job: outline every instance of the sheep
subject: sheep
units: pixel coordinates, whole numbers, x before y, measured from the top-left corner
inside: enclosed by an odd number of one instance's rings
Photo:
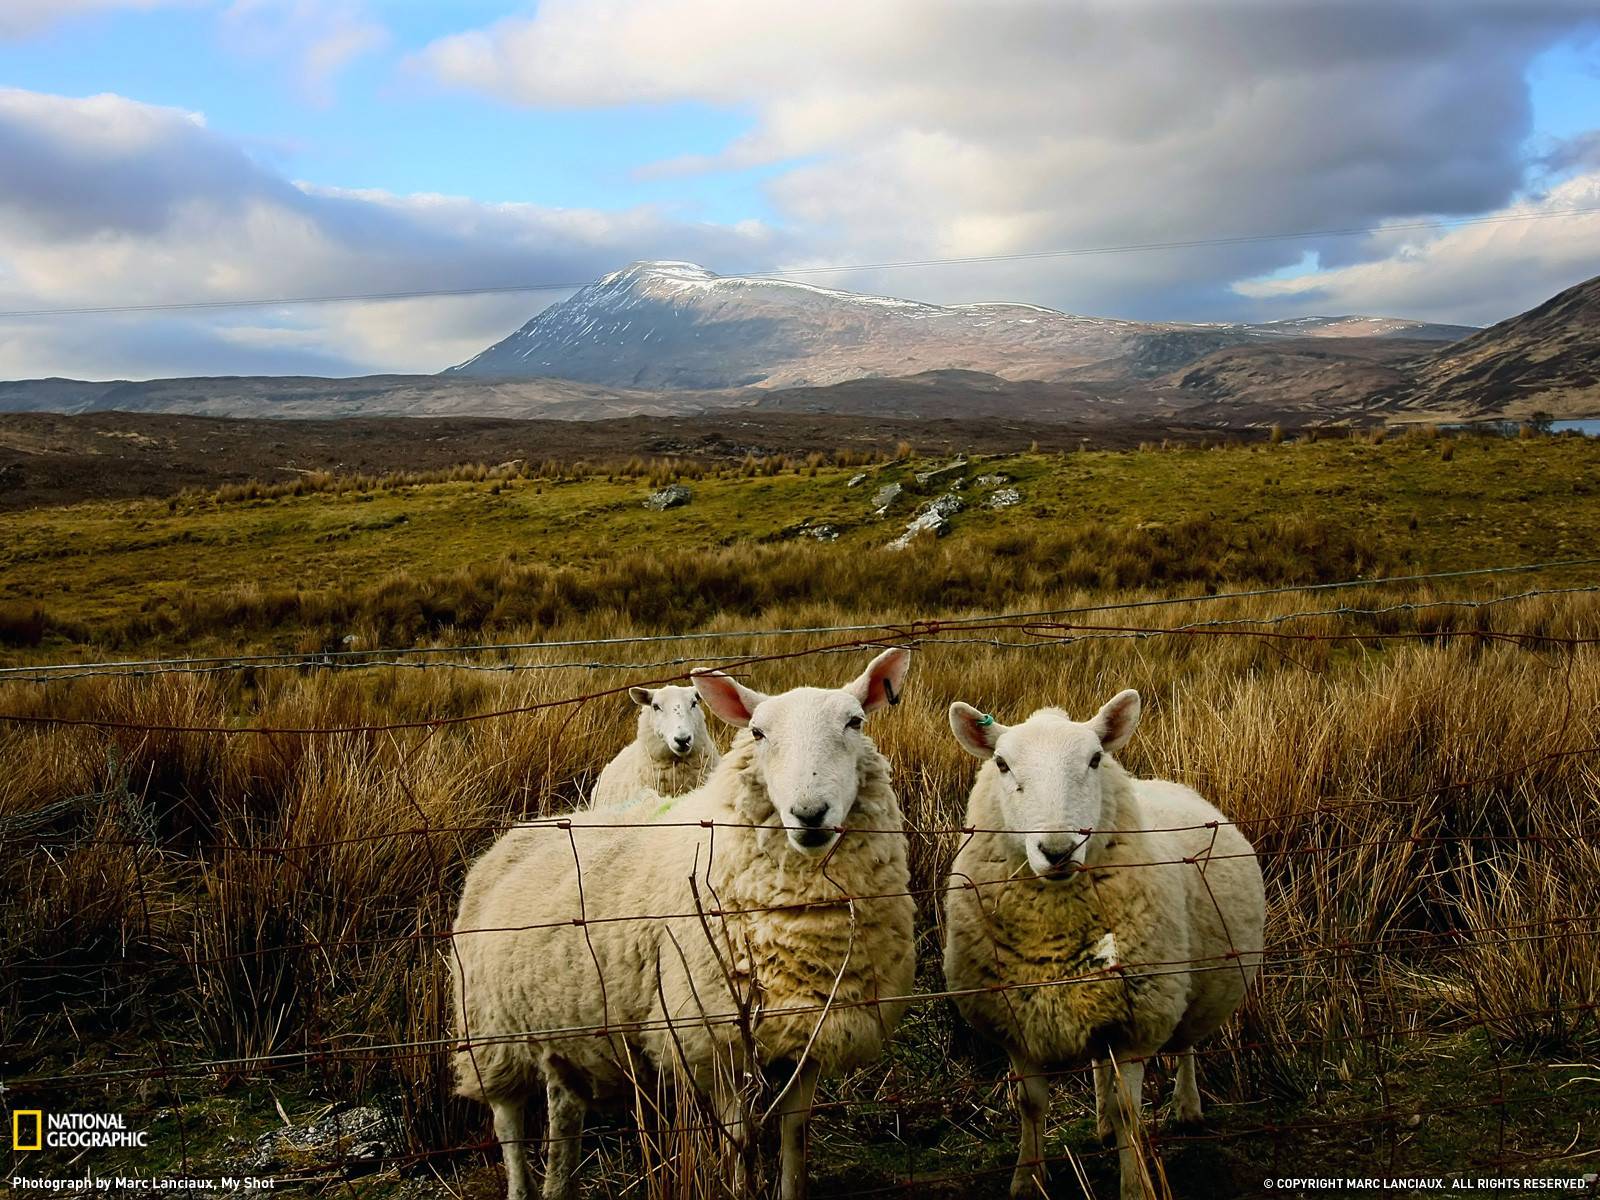
[[[741,1089],[760,1072],[786,1080],[770,1108],[778,1117],[782,1200],[804,1196],[807,1121],[817,1080],[877,1058],[901,1016],[914,983],[913,906],[901,814],[887,762],[861,730],[867,716],[898,697],[910,651],[891,648],[842,690],[805,687],[768,697],[719,672],[694,672],[694,687],[710,709],[741,730],[708,781],[662,810],[646,801],[602,821],[590,812],[509,830],[469,871],[452,934],[457,1092],[490,1105],[506,1165],[508,1200],[526,1197],[525,1106],[541,1081],[549,1104],[544,1197],[575,1197],[578,1142],[589,1103],[633,1099],[635,1081],[677,1075],[708,1100],[736,1149],[748,1146],[757,1122]]]
[[[1264,890],[1256,852],[1236,826],[1196,792],[1175,782],[1132,778],[1114,759],[1136,729],[1142,704],[1136,690],[1116,694],[1089,723],[1074,722],[1059,708],[1045,708],[1010,728],[963,702],[950,706],[949,721],[960,746],[982,760],[965,819],[972,832],[955,857],[946,890],[944,965],[947,984],[967,1022],[1009,1055],[1022,1129],[1011,1195],[1040,1195],[1045,1177],[1043,1134],[1049,1102],[1046,1069],[1094,1063],[1098,1133],[1118,1146],[1123,1200],[1144,1196],[1137,1147],[1145,1059],[1161,1051],[1179,1055],[1174,1115],[1185,1123],[1202,1117],[1192,1048],[1229,1019],[1259,969],[1263,944]]]
[[[669,686],[653,689],[632,686],[627,693],[638,708],[637,735],[602,771],[591,793],[590,808],[618,808],[633,803],[649,792],[659,798],[682,796],[702,784],[721,759],[720,751],[707,729],[699,694],[693,686]]]

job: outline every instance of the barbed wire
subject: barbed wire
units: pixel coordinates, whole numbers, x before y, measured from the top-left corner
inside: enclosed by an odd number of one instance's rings
[[[1143,638],[1166,636],[1236,637],[1273,642],[1331,643],[1350,642],[1364,643],[1413,640],[1429,643],[1463,639],[1522,646],[1578,648],[1600,644],[1600,636],[1557,635],[1552,633],[1474,629],[1295,633],[1271,629],[1177,626],[1087,626],[1061,622],[1027,621],[961,627],[963,631],[1018,630],[1042,639],[1037,645],[1076,641],[1102,634]],[[535,713],[548,709],[571,706],[625,693],[633,686],[662,686],[690,677],[682,674],[658,678],[640,679],[580,694],[478,712],[391,722],[314,726],[173,724],[43,713],[0,712],[0,723],[127,730],[155,733],[232,736],[323,736],[431,730]],[[754,665],[798,659],[831,652],[898,645],[920,638],[926,642],[942,632],[931,627],[918,630],[915,624],[876,638],[846,641],[769,654],[749,655],[720,663],[718,669],[730,672]]]
[[[286,661],[314,665],[378,655],[390,660],[421,655],[495,653],[543,649],[650,644],[679,641],[752,639],[876,632],[884,635],[925,626],[950,630],[973,623],[985,624],[1243,599],[1298,593],[1493,576],[1600,565],[1600,556],[1513,565],[1318,582],[1062,607],[1053,609],[943,617],[903,624],[836,624],[729,631],[703,630],[678,633],[495,643],[475,643],[443,647],[394,647],[382,649],[178,657],[0,667],[0,679],[31,673],[129,668],[219,666],[230,670]]]
[[[731,821],[707,818],[684,821],[667,820],[661,811],[646,820],[606,820],[602,814],[609,810],[581,809],[566,814],[467,824],[425,824],[341,837],[291,842],[190,841],[183,844],[190,850],[278,855],[336,848],[406,837],[461,836],[503,833],[515,828],[547,828],[564,832],[574,827],[602,829],[643,828],[761,829],[778,827],[769,823]],[[1222,821],[1246,830],[1308,818],[1320,818],[1351,810],[1408,804],[1414,801],[1493,784],[1547,764],[1600,753],[1600,742],[1553,750],[1480,775],[1385,796],[1349,793],[1321,797],[1311,806],[1279,810],[1257,817],[1239,816]],[[892,836],[967,837],[980,833],[1089,834],[1161,834],[1213,830],[1219,822],[1207,821],[1199,824],[1129,828],[1049,827],[1022,830],[962,824],[923,825],[904,823],[897,827],[842,825],[833,828],[840,833]],[[35,833],[32,829],[90,800],[109,802],[119,797],[112,791],[60,800],[43,808],[0,819],[0,831],[11,843],[29,841],[78,847],[94,845],[157,849],[148,838],[85,837],[71,832]],[[1186,775],[1215,775],[1204,770],[1192,768],[1177,771]],[[1490,838],[1500,835],[1469,835]]]
[[[955,888],[999,887],[1016,881],[1004,880],[855,895],[829,900],[734,908],[708,908],[702,911],[568,918],[514,925],[472,927],[401,934],[377,934],[276,944],[209,956],[189,955],[180,949],[169,965],[190,969],[217,966],[275,954],[313,952],[386,944],[444,942],[473,935],[515,933],[637,922],[695,921],[702,916],[718,920],[772,913],[790,913],[836,907],[849,900],[863,901],[939,895]],[[1382,956],[1399,952],[1446,953],[1458,950],[1492,950],[1523,941],[1539,941],[1575,936],[1600,936],[1600,914],[1544,917],[1538,920],[1455,929],[1403,931],[1376,938],[1340,938],[1318,945],[1290,938],[1248,953],[1288,961],[1325,955],[1332,957]],[[35,971],[42,975],[110,970],[131,965],[152,966],[150,958],[131,954],[117,959],[101,960],[15,961],[11,969],[24,973]],[[1553,926],[1561,927],[1558,932],[1494,941],[1473,941],[1486,935],[1507,934]],[[1217,955],[1168,962],[1161,965],[1214,963]],[[1571,928],[1583,922],[1593,923],[1594,927]]]
[[[554,662],[482,663],[448,659],[368,658],[298,658],[287,661],[254,662],[244,658],[205,666],[117,666],[71,670],[69,664],[0,668],[0,682],[53,683],[94,678],[153,678],[174,675],[203,677],[237,672],[397,670],[452,670],[500,675],[557,670],[645,670],[716,662],[716,656],[703,655],[647,660],[566,660]],[[1271,627],[1302,620],[1361,617],[1374,618],[1439,609],[1477,611],[1531,599],[1598,593],[1600,584],[1536,589],[1484,599],[1448,599],[1405,602],[1377,608],[1339,607],[1298,611],[1266,617],[1228,617],[1161,628],[1159,633],[1144,630],[1098,633],[1088,632],[1041,641],[1009,642],[993,638],[965,638],[943,635],[914,637],[903,642],[910,648],[970,645],[989,648],[1033,650],[1049,646],[1069,646],[1081,641],[1135,639],[1237,626]],[[843,654],[859,650],[865,643],[854,642],[819,650],[818,654]],[[1416,630],[1416,637],[1440,637],[1442,630]],[[661,635],[663,643],[687,635]],[[448,653],[447,647],[422,653]],[[382,655],[389,651],[347,653]],[[1515,636],[1531,638],[1545,635],[1529,633]],[[507,649],[528,649],[508,644]],[[894,629],[889,625],[872,628]]]
[[[496,1045],[533,1045],[739,1024],[747,1015],[739,1010],[580,1024],[553,1028],[525,1028],[499,1033],[476,1033],[345,1046],[326,1044],[311,1049],[205,1059],[162,1067],[160,1074],[202,1075],[228,1069],[255,1070],[278,1064],[302,1064],[334,1061],[381,1062],[418,1053],[465,1052]],[[1025,993],[1098,983],[1238,971],[1241,962],[1265,953],[1251,948],[1197,957],[1113,965],[1077,974],[1038,980],[1009,981],[968,988],[946,988],[856,1000],[829,1000],[762,1008],[762,1020],[826,1015],[854,1009],[892,1009],[999,994]],[[59,1074],[14,1077],[7,1086],[35,1088],[149,1075],[149,1067],[104,1068],[68,1076]],[[1510,937],[1492,945],[1500,946],[1526,944],[1592,934],[1590,930]],[[1352,944],[1350,951],[1321,949],[1297,957],[1318,960],[1323,957],[1361,957],[1362,950]],[[1564,1005],[1557,1011],[1576,1014],[1600,1010],[1600,1001]],[[1452,943],[1433,948],[1441,950],[1490,949]],[[1486,1023],[1503,1023],[1511,1016],[1497,1015],[1485,1019]],[[1261,979],[1275,978],[1270,972],[1261,971]],[[1381,948],[1367,952],[1381,957]]]

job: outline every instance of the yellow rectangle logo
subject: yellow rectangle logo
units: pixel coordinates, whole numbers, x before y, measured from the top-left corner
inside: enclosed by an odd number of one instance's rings
[[[13,1149],[17,1151],[36,1151],[42,1149],[42,1134],[43,1122],[41,1110],[13,1110]],[[32,1129],[31,1142],[24,1142],[24,1128],[31,1117]]]

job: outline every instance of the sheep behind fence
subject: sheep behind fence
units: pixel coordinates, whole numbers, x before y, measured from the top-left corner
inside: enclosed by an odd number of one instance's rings
[[[1568,1110],[1596,1097],[1589,1057],[1600,990],[1596,893],[1597,609],[1584,594],[1511,600],[1492,608],[1399,611],[1165,632],[963,629],[915,634],[927,653],[903,709],[874,733],[896,769],[912,880],[902,890],[921,912],[918,987],[888,1058],[820,1088],[813,1168],[830,1192],[1003,1185],[999,1147],[1015,1146],[1002,1066],[976,1061],[949,1014],[954,998],[935,970],[940,875],[971,833],[958,808],[970,777],[953,742],[932,740],[949,695],[1076,703],[1126,677],[1152,701],[1150,739],[1130,750],[1130,769],[1192,781],[1239,821],[1260,852],[1272,906],[1262,979],[1230,1032],[1199,1048],[1215,1095],[1213,1127],[1203,1133],[1152,1131],[1152,1168],[1187,1169],[1188,1148],[1228,1145],[1231,1162],[1267,1162],[1288,1139],[1355,1138],[1395,1155],[1445,1121],[1470,1131],[1479,1163],[1549,1162],[1587,1149]],[[8,892],[4,941],[9,1103],[146,1087],[178,1115],[222,1082],[310,1080],[329,1097],[390,1099],[398,1120],[383,1154],[333,1153],[307,1176],[384,1166],[425,1170],[482,1148],[488,1131],[470,1106],[450,1101],[447,939],[464,868],[507,823],[568,810],[624,734],[610,705],[561,701],[627,687],[593,687],[586,668],[479,675],[443,694],[433,680],[460,672],[384,670],[382,721],[374,721],[362,672],[267,675],[248,726],[229,716],[239,702],[216,675],[84,680],[6,689],[0,711],[42,721],[0,723],[0,817],[12,832],[1,849]],[[632,1171],[647,1194],[664,1194],[727,1143],[710,1113],[670,1104],[670,1077],[592,1146],[606,1187]],[[1054,1105],[1077,1132],[1047,1140],[1045,1157],[1066,1169],[1070,1151],[1098,1185],[1113,1162],[1092,1148],[1091,1079],[1073,1074]],[[616,926],[699,918],[693,902],[616,914]],[[1263,1095],[1292,1100],[1300,1116],[1273,1124],[1249,1106]],[[798,682],[804,657],[762,665],[761,679]],[[958,1145],[934,1138],[933,1126],[952,1121],[968,1132]],[[201,1020],[200,1005],[227,995],[238,1007]],[[241,732],[317,727],[340,733]]]

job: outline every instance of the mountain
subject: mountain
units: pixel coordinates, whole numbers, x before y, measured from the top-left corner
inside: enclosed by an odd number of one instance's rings
[[[604,277],[537,315],[511,335],[445,374],[500,379],[551,376],[615,387],[650,389],[822,386],[865,377],[903,377],[935,370],[967,370],[1015,380],[1150,379],[1224,346],[1287,338],[1393,335],[1449,341],[1471,330],[1388,318],[1318,317],[1254,325],[1150,323],[1071,315],[1030,304],[998,303],[940,306],[754,276],[718,276],[690,262],[638,262]]]
[[[1267,343],[1229,347],[1210,353],[1154,382],[1152,391],[1190,419],[1220,425],[1318,422],[1363,414],[1381,398],[1410,387],[1409,364],[1433,351],[1433,343],[1390,336],[1325,338],[1312,335]]]
[[[905,421],[995,420],[1077,423],[1102,429],[1152,422],[1205,428],[1385,420],[1519,419],[1543,410],[1558,418],[1600,416],[1600,277],[1582,283],[1525,313],[1455,341],[1464,328],[1373,317],[1312,317],[1260,324],[1183,325],[1079,317],[1021,305],[934,306],[770,280],[715,276],[689,264],[646,263],[614,273],[542,313],[514,335],[459,368],[434,376],[381,375],[353,379],[238,377],[96,382],[57,379],[0,382],[0,411],[177,413],[235,417],[469,416],[577,420],[635,417],[696,417],[726,409],[798,420],[827,414]]]
[[[1558,418],[1600,414],[1600,280],[1598,276],[1570,288],[1525,313],[1500,322],[1421,359],[1411,371],[1412,385],[1397,401],[1397,406],[1470,418],[1489,416],[1517,419],[1543,410]]]

